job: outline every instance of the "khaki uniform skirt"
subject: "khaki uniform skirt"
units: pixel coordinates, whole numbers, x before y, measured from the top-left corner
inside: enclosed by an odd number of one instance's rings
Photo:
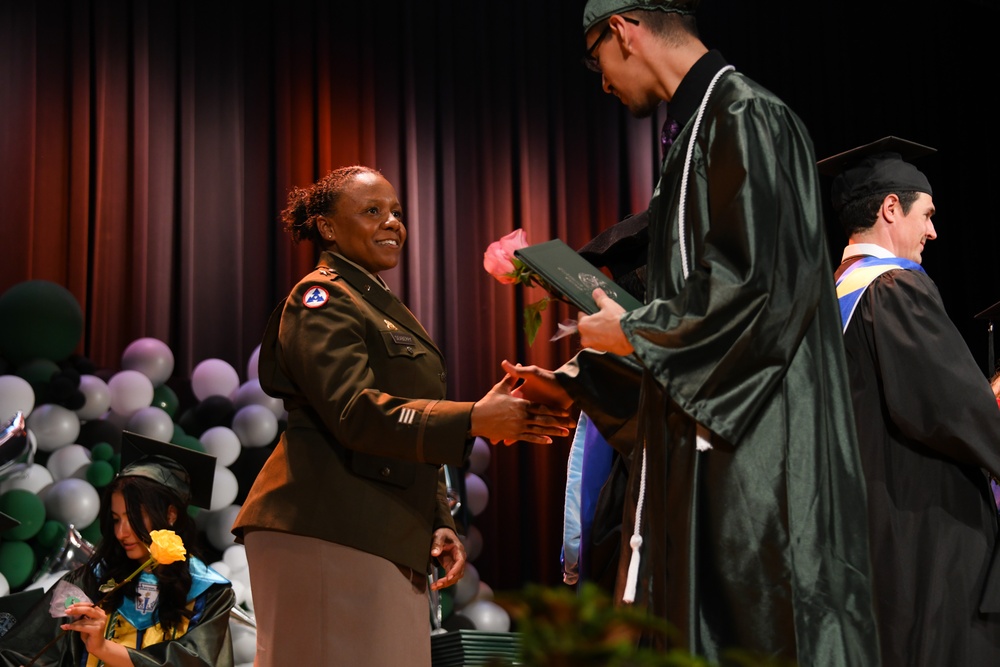
[[[313,538],[272,531],[252,531],[244,535],[257,628],[256,667],[281,667],[314,665],[356,667],[430,667],[430,616],[425,577],[377,556],[345,546]]]

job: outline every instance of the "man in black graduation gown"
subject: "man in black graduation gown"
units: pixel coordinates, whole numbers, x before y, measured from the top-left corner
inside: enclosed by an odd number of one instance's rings
[[[557,373],[504,366],[529,381],[557,382],[618,449],[629,470],[617,594],[667,620],[678,632],[667,644],[722,662],[732,647],[795,661],[800,665],[854,667],[878,664],[878,651],[870,592],[863,478],[858,453],[811,140],[799,118],[774,95],[735,70],[699,40],[692,16],[697,0],[589,0],[583,14],[588,59],[601,73],[605,90],[617,95],[635,116],[649,115],[663,100],[679,131],[665,156],[661,177],[649,206],[646,305],[628,313],[595,291],[602,311],[579,321],[582,345],[590,348]],[[631,356],[643,368],[640,384],[597,358]],[[638,437],[625,444],[615,435],[637,415]]]
[[[970,667],[1000,665],[1000,583],[994,562],[997,537],[997,510],[986,473],[1000,473],[1000,411],[989,385],[944,309],[937,287],[919,265],[925,243],[936,238],[932,192],[927,177],[903,159],[933,150],[891,137],[820,162],[820,172],[838,174],[831,184],[832,203],[849,239],[837,275],[852,396],[868,493],[872,577],[883,665],[912,667],[954,665]]]

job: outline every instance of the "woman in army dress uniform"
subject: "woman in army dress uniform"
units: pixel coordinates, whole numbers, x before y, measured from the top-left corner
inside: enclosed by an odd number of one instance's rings
[[[434,558],[446,571],[435,587],[451,586],[462,577],[466,558],[453,524],[440,474],[440,465],[462,466],[477,435],[491,440],[518,439],[543,444],[566,434],[573,423],[567,414],[512,397],[513,379],[505,378],[478,402],[446,401],[445,366],[441,353],[412,313],[391,293],[378,273],[396,267],[407,236],[395,188],[377,171],[364,167],[345,167],[332,172],[311,187],[293,189],[281,219],[295,242],[310,240],[322,250],[316,269],[300,281],[275,311],[267,327],[259,357],[259,379],[266,392],[284,400],[289,425],[256,480],[234,526],[234,533],[246,543],[258,629],[257,666],[304,664],[395,666],[430,666],[429,615],[426,587],[429,563]]]

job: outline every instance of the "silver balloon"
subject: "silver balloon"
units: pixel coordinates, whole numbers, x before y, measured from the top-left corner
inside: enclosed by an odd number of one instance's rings
[[[254,616],[237,605],[234,605],[230,611],[230,619],[248,627],[256,629],[256,622]]]
[[[34,460],[35,448],[33,441],[29,438],[23,413],[18,411],[0,432],[0,481],[21,473],[31,466]]]
[[[442,469],[446,488],[447,500],[449,506],[450,512],[453,517],[457,516],[462,507],[461,494],[459,490],[455,487],[454,473],[450,469],[449,465],[444,465],[440,468]]]
[[[95,551],[94,546],[81,535],[73,525],[69,525],[66,536],[61,546],[45,560],[31,581],[36,582],[52,573],[74,569],[87,563]]]

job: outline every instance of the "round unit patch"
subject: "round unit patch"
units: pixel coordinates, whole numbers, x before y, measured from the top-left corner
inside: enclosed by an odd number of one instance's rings
[[[314,309],[325,305],[329,300],[329,293],[322,287],[315,286],[308,290],[303,299],[303,305],[308,308]]]

